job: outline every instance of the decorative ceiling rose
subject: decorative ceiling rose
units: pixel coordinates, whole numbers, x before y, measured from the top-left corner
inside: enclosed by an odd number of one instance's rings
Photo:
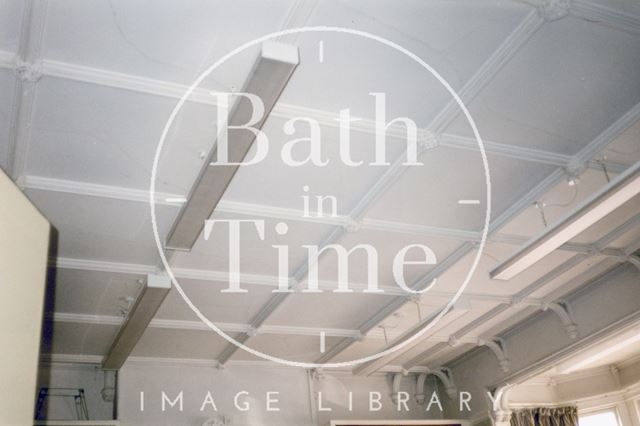
[[[570,13],[571,5],[571,0],[544,0],[543,3],[538,6],[538,10],[541,16],[545,21],[550,22],[555,21],[561,19],[565,17]]]

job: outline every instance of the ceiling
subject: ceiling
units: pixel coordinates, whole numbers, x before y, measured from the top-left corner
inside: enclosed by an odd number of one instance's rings
[[[462,96],[484,140],[491,180],[491,232],[476,271],[458,304],[416,344],[398,352],[375,368],[439,366],[498,334],[530,312],[574,289],[618,262],[593,249],[635,250],[640,236],[639,197],[509,282],[490,280],[489,271],[548,223],[562,216],[640,158],[640,7],[633,0],[574,1],[569,11],[562,6],[569,2],[497,0],[406,2],[375,1],[251,0],[240,3],[216,1],[147,1],[101,0],[92,2],[8,0],[0,9],[0,162],[58,231],[57,257],[51,274],[47,352],[70,360],[97,359],[105,355],[146,274],[159,272],[160,262],[152,231],[148,193],[154,154],[165,122],[187,87],[219,57],[247,41],[275,31],[303,26],[339,26],[362,30],[398,43],[429,63]],[[229,240],[224,228],[217,227],[209,239],[200,238],[190,253],[174,253],[170,262],[185,292],[211,321],[253,349],[295,361],[346,361],[372,355],[440,310],[460,287],[475,257],[487,207],[485,169],[468,123],[435,78],[397,52],[356,36],[332,33],[305,33],[281,39],[300,48],[300,63],[264,127],[272,145],[264,162],[239,169],[212,218],[217,219],[265,219],[264,241],[249,226],[241,232],[241,283],[247,294],[222,293],[229,275]],[[172,128],[159,161],[156,201],[159,234],[165,236],[181,205],[171,199],[186,196],[215,138],[215,107],[206,92],[239,90],[258,52],[253,47],[230,60],[204,80],[199,94],[188,101]],[[338,130],[333,121],[340,109],[349,107],[353,116],[374,119],[372,91],[387,93],[387,118],[410,116],[423,131],[434,133],[439,144],[420,155],[423,167],[412,168],[391,180],[384,166],[349,167],[339,162]],[[381,294],[331,292],[339,275],[334,255],[321,257],[318,274],[327,291],[320,294],[293,293],[271,310],[278,271],[277,245],[289,245],[288,275],[306,281],[307,246],[335,241],[348,249],[365,242],[378,249]],[[228,343],[201,323],[173,289],[134,351],[134,357],[210,360],[254,361],[258,358],[241,350],[231,351]],[[290,138],[283,131],[284,122],[302,112],[320,119],[326,168],[285,166],[279,151]],[[406,281],[438,280],[422,297],[409,298],[393,283],[392,259],[404,245],[427,244],[437,256],[437,265],[407,268]],[[301,218],[304,185],[311,195],[335,195],[337,202],[336,217]],[[367,121],[350,135],[352,158],[370,162],[375,153]],[[363,289],[367,281],[365,256],[354,256],[348,275],[353,288]],[[397,135],[389,137],[385,152],[390,160],[401,157],[404,145]],[[278,221],[289,225],[286,236],[274,232]],[[320,354],[319,333],[326,333],[326,353]],[[480,205],[459,205],[460,199],[479,199]],[[577,187],[566,184],[571,175],[580,175]],[[257,315],[268,311],[265,322],[256,323]],[[542,212],[532,204],[544,201]]]

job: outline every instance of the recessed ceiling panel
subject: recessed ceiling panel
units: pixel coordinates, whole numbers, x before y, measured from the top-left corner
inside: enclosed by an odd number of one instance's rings
[[[268,355],[277,357],[291,361],[304,362],[313,362],[319,358],[322,354],[320,350],[320,337],[288,335],[266,335],[258,335],[246,343],[247,347],[261,352]],[[263,359],[241,349],[234,354],[232,360],[235,361]],[[329,348],[341,339],[333,337],[327,337],[325,341],[326,347]]]
[[[54,322],[46,321],[43,327],[43,340],[41,349],[41,353],[66,354],[93,355],[105,355],[107,352],[118,330],[118,326],[80,323],[60,322]]]
[[[147,278],[142,275],[124,274],[120,273],[57,268],[55,275],[50,275],[48,287],[47,310],[64,313],[72,313],[111,316],[122,317],[129,308],[132,301],[137,297],[142,285],[139,281]]]
[[[316,216],[319,209],[318,197],[328,197],[323,203],[324,215],[331,215],[334,207],[329,197],[334,197],[337,214],[348,214],[379,178],[389,170],[389,166],[371,164],[377,161],[374,134],[352,131],[348,139],[341,140],[339,126],[318,125],[318,132],[312,132],[311,126],[304,120],[317,120],[323,118],[312,112],[300,111],[303,119],[287,124],[284,117],[271,117],[263,129],[269,140],[268,156],[256,164],[241,167],[224,196],[224,200],[247,202],[303,210],[305,195],[309,200],[309,214]],[[405,139],[388,137],[384,148],[385,158],[379,157],[381,163],[391,164],[408,145]],[[247,159],[256,159],[257,143],[248,154]],[[317,154],[315,163],[307,161],[313,148]],[[362,164],[350,166],[349,162]],[[313,138],[314,142],[308,142],[309,138]],[[285,132],[291,130],[291,135]]]
[[[33,115],[33,124],[27,164],[27,173],[33,175],[122,187],[148,190],[155,151],[170,113],[176,102],[172,99],[65,80],[44,77],[38,85],[38,94]],[[185,195],[202,163],[201,154],[209,150],[213,144],[211,128],[215,119],[215,109],[203,104],[187,105],[178,117],[167,138],[158,169],[157,191]]]
[[[21,26],[23,18],[23,10],[26,2],[19,0],[7,0],[2,3],[2,7],[0,9],[0,50],[14,53],[17,52],[19,43],[19,38],[21,31]]]
[[[64,257],[150,265],[154,265],[158,260],[157,250],[153,237],[149,208],[146,203],[39,190],[26,190],[27,195],[57,230],[58,238],[58,256]],[[158,225],[162,236],[176,212],[172,207],[161,207],[157,210],[158,216]]]
[[[460,245],[461,241],[457,239],[432,237],[402,233],[397,233],[366,230],[361,230],[354,233],[348,233],[338,242],[336,248],[326,248],[326,255],[322,256],[319,265],[319,276],[321,280],[333,281],[337,282],[341,271],[340,260],[344,258],[341,248],[351,253],[348,258],[348,281],[366,286],[369,282],[398,291],[402,291],[400,282],[410,286],[423,277]],[[394,261],[397,266],[403,265],[401,277],[394,272]],[[371,269],[377,276],[377,280],[367,272]],[[429,258],[432,253],[435,257],[433,264]]]
[[[261,286],[242,284],[242,288],[247,289],[247,293],[225,293],[221,291],[228,287],[228,283],[217,281],[209,281],[180,278],[178,273],[177,280],[187,296],[206,318],[215,323],[248,324],[257,313],[262,305],[267,302],[272,294],[272,288],[265,286]],[[155,318],[161,319],[195,321],[200,323],[200,319],[196,315],[189,307],[175,288],[173,288],[163,303]],[[207,326],[202,322],[203,327]]]
[[[196,75],[225,54],[248,41],[279,29],[286,16],[290,2],[284,0],[264,1],[256,0],[239,3],[225,3],[196,0],[176,2],[169,1],[133,2],[118,0],[104,0],[88,3],[65,1],[50,2],[45,54],[50,59],[155,79],[190,84]],[[250,69],[254,58],[247,55],[238,68],[230,70],[219,78],[219,87],[226,89],[241,82]]]
[[[267,324],[311,327],[318,328],[333,328],[356,329],[364,322],[389,303],[392,299],[390,295],[364,294],[360,292],[348,293],[334,293],[329,290],[322,293],[295,293],[290,295],[286,301],[269,317]]]
[[[376,338],[377,339],[367,338],[360,341],[354,342],[346,349],[333,358],[330,362],[347,362],[366,357],[381,351],[385,345],[384,339]]]
[[[323,1],[309,20],[309,25],[339,26],[364,31],[397,43],[422,59],[443,76],[456,89],[460,89],[531,9],[525,5],[503,1],[485,1],[455,4],[443,1],[431,2],[410,1],[392,4],[384,1],[341,2]],[[355,116],[373,117],[373,104],[369,92],[387,92],[389,116],[406,115],[425,127],[450,98],[441,85],[424,69],[403,54],[372,40],[353,35],[322,32],[300,35],[301,67],[294,75],[282,101],[336,112],[343,108],[350,108]]]
[[[482,230],[485,221],[487,189],[485,171],[479,152],[446,147],[438,147],[423,154],[420,159],[425,166],[409,167],[406,171],[371,209],[368,218],[405,222],[412,224],[472,230]],[[552,167],[505,157],[489,156],[488,160],[491,183],[492,217],[494,218],[525,194],[541,179],[551,173]],[[466,204],[467,200],[474,200],[474,204]]]
[[[640,160],[640,120],[639,120],[622,133],[618,138],[608,145],[604,152],[607,160],[623,164],[631,165]]]
[[[289,266],[283,275],[291,275],[303,265],[307,263],[308,251],[302,245],[320,245],[332,230],[332,226],[314,223],[308,223],[292,220],[281,220],[266,218],[258,211],[254,214],[249,213],[241,215],[226,213],[214,213],[211,219],[219,222],[212,223],[210,233],[202,232],[191,252],[175,252],[171,262],[175,267],[224,271],[230,271],[230,259],[236,257],[230,253],[236,253],[230,244],[236,240],[230,237],[232,225],[227,221],[244,221],[239,224],[239,249],[240,273],[261,274],[277,279],[280,270],[279,266],[280,258],[287,261]],[[282,235],[277,232],[279,223],[285,223],[287,232]]]
[[[572,17],[544,25],[471,104],[471,113],[485,138],[524,147],[541,149],[566,154],[575,154],[640,101],[640,84],[636,73],[640,66],[640,36]],[[451,128],[454,133],[470,134],[468,125],[460,118]]]
[[[145,357],[166,358],[189,359],[189,358],[214,360],[219,351],[223,349],[226,341],[213,332],[192,330],[164,329],[151,327],[146,330],[132,352],[131,356],[136,357]]]

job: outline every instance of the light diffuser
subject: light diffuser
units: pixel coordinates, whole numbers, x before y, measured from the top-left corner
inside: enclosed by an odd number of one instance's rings
[[[490,274],[491,278],[503,280],[508,280],[525,270],[597,222],[640,193],[640,161],[619,175],[603,188],[578,206],[574,211],[567,215],[551,226],[541,235],[533,239],[513,255],[493,269]]]
[[[164,275],[148,275],[145,285],[128,314],[102,364],[102,369],[112,370],[116,370],[120,369],[132,351],[158,310],[171,288],[171,281],[169,277]]]
[[[217,160],[217,149],[212,149],[192,187],[186,203],[182,207],[167,237],[165,247],[172,250],[190,251],[201,232],[205,222],[211,215],[239,167],[230,163],[241,163],[255,141],[255,135],[248,131],[237,131],[229,133],[227,165],[210,165]],[[258,58],[241,92],[256,95],[261,99],[264,107],[264,113],[259,121],[250,127],[260,130],[299,62],[297,47],[275,42],[265,42]],[[229,128],[245,125],[252,116],[253,106],[247,98],[239,96],[227,119]]]

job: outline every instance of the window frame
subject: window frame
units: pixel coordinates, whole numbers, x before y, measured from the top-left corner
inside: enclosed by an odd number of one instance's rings
[[[587,417],[596,415],[610,412],[614,414],[616,420],[618,425],[616,426],[627,426],[622,423],[620,414],[617,405],[613,405],[606,407],[599,407],[591,409],[582,410],[578,409],[578,426],[580,423],[580,417]]]

